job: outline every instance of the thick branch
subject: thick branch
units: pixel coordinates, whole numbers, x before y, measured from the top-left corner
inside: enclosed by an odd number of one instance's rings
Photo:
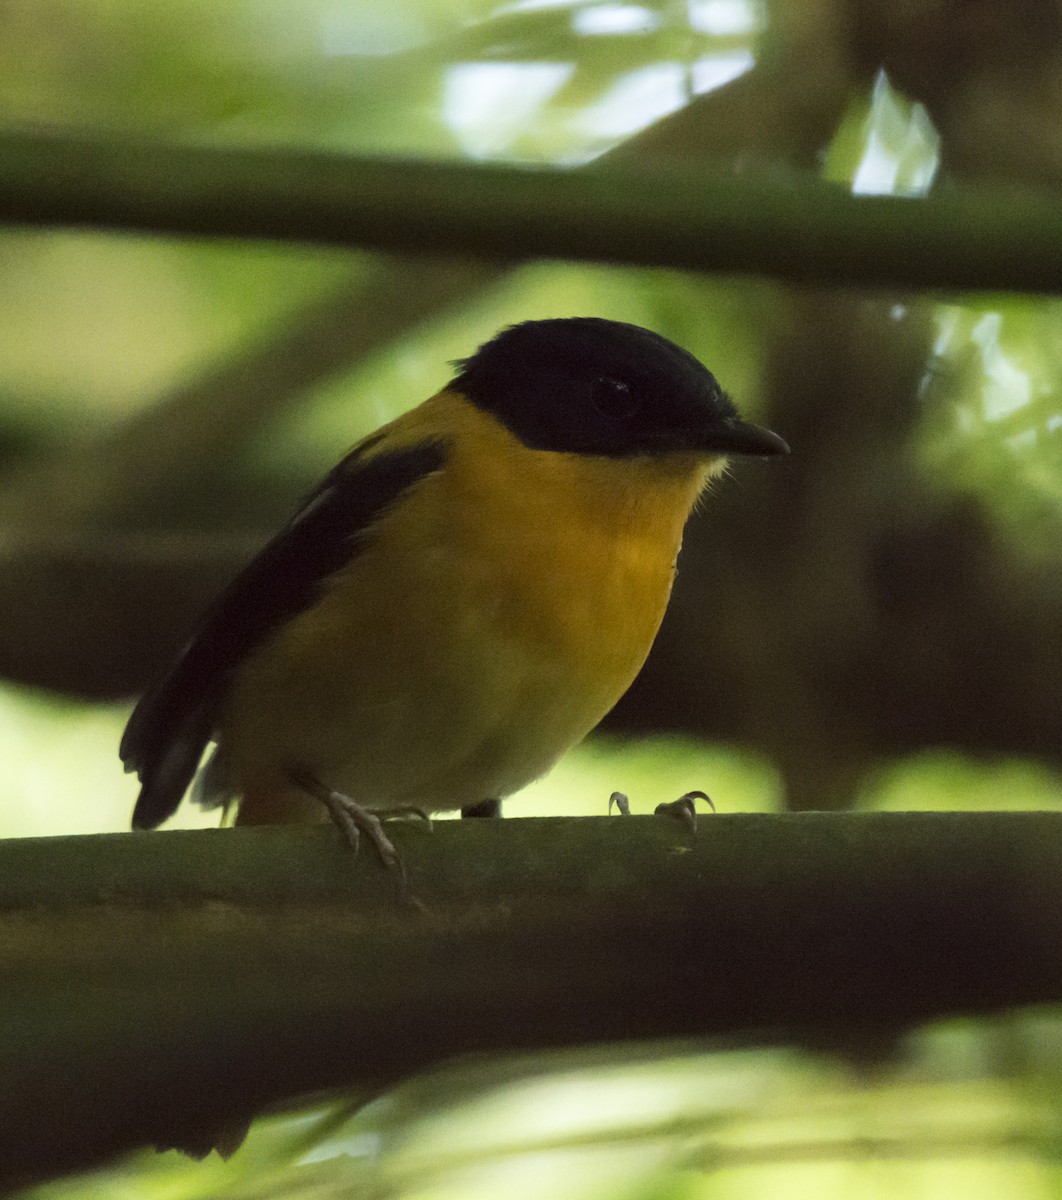
[[[161,233],[264,238],[395,249],[458,252],[503,259],[558,257],[763,274],[806,281],[911,287],[1056,291],[1062,286],[1062,215],[1054,198],[1029,192],[945,192],[924,200],[855,196],[811,176],[609,164],[574,171],[445,163],[359,159],[306,151],[193,147],[37,134],[8,134],[0,139],[0,221],[145,230]]]
[[[0,842],[0,961],[5,982],[0,1037],[0,1116],[4,1169],[15,1179],[74,1167],[143,1142],[199,1144],[265,1104],[327,1088],[375,1086],[455,1054],[674,1036],[815,1036],[862,1030],[891,1031],[935,1015],[1062,999],[1062,816],[1055,814],[818,815],[704,817],[694,838],[670,818],[477,821],[402,828],[395,833],[418,905],[397,903],[393,881],[367,851],[354,860],[331,828],[285,828]]]

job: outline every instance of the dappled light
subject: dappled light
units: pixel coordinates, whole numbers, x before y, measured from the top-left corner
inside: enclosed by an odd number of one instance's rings
[[[1062,1103],[1061,996],[1021,982],[1060,959],[1054,900],[1024,882],[1050,878],[1049,859],[1006,837],[936,886],[924,879],[911,814],[1056,818],[1062,797],[1062,317],[1054,211],[1062,178],[1062,20],[1053,2],[994,5],[786,4],[771,0],[400,0],[391,3],[47,0],[0,9],[0,840],[126,832],[139,787],[117,758],[133,701],[160,676],[220,591],[354,444],[449,385],[458,364],[506,325],[589,315],[654,329],[705,363],[745,419],[775,429],[793,448],[787,459],[736,458],[711,482],[686,529],[669,609],[643,670],[600,727],[544,776],[504,802],[504,818],[606,818],[618,790],[652,833],[669,888],[716,827],[772,829],[809,811],[893,822],[904,834],[814,929],[796,904],[765,931],[757,905],[783,887],[820,901],[853,833],[792,835],[793,858],[730,863],[749,887],[749,914],[719,902],[719,925],[742,936],[717,946],[707,910],[704,945],[682,950],[682,890],[640,898],[591,854],[579,869],[632,907],[600,936],[622,967],[660,919],[659,960],[641,998],[602,1014],[576,961],[558,986],[540,942],[513,966],[547,1033],[513,1026],[480,1054],[475,1014],[456,1008],[458,963],[447,976],[446,939],[530,918],[510,897],[476,892],[496,863],[489,827],[451,908],[433,871],[412,855],[412,909],[438,926],[439,1027],[465,1049],[455,1062],[432,1058],[436,1027],[377,1031],[403,1065],[285,1094],[190,1147],[243,1145],[228,1159],[155,1152],[134,1139],[0,1176],[17,1200],[325,1197],[732,1200],[788,1196],[1048,1197],[1058,1191]],[[140,920],[138,886],[94,878],[70,928],[71,968],[49,992],[50,907],[10,877],[3,937],[16,949],[3,1042],[26,1079],[35,1074],[27,1012],[68,1032],[105,992],[95,972],[111,953],[137,989],[182,966],[154,957],[180,941],[196,871],[156,908],[160,942],[137,949],[93,919]],[[892,972],[910,1006],[893,1022],[888,989],[858,956],[860,905],[886,929],[890,903],[957,922],[923,981]],[[797,1013],[791,1022],[697,1026],[699,951],[713,955],[713,986],[762,942],[777,947],[734,1010],[766,994]],[[100,1112],[129,1069],[138,1088],[174,1049],[150,1040],[199,1001],[181,992],[121,1035],[115,1079],[93,1080]],[[264,903],[286,935],[399,919],[284,885]],[[272,952],[239,939],[262,910],[215,888],[193,911],[252,974]],[[262,1027],[305,986],[327,1044],[331,979],[293,974],[211,1031]],[[980,950],[1005,965],[950,1007],[936,1005],[934,987]],[[788,946],[825,945],[839,977],[803,978]],[[646,1042],[646,1013],[665,1024],[678,978],[689,1005],[663,1041]],[[689,827],[653,809],[693,791],[711,796]],[[214,829],[224,815],[184,801],[167,829]],[[570,906],[572,942],[594,909],[558,890],[541,903]],[[57,165],[75,143],[87,154],[73,179]],[[337,232],[352,177],[370,181]],[[338,979],[346,962],[329,941],[323,957]],[[390,166],[420,167],[403,194]],[[582,594],[607,599],[609,580],[591,579]],[[263,1043],[254,1053],[267,1067],[285,1048]],[[845,1021],[814,1019],[836,999]],[[186,1062],[225,1051],[221,1036]],[[379,866],[363,846],[355,871]]]

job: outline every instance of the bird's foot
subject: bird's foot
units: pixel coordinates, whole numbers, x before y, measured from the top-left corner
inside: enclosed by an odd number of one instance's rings
[[[714,813],[715,807],[710,797],[702,791],[695,790],[686,793],[675,801],[662,803],[656,806],[653,814],[675,816],[686,824],[691,833],[695,831],[696,825],[695,801],[704,800]],[[609,811],[610,815],[614,804],[622,816],[630,815],[629,801],[627,795],[621,792],[616,791],[611,794],[609,801]]]
[[[696,816],[695,803],[698,799],[706,802],[711,812],[715,812],[715,805],[711,799],[704,791],[696,790],[686,793],[675,801],[658,804],[654,810],[655,814],[669,815],[677,817],[685,823],[691,833],[695,832],[696,826]]]
[[[300,768],[289,772],[292,781],[298,788],[321,802],[355,853],[359,850],[362,834],[371,843],[383,865],[388,869],[403,873],[401,860],[395,847],[383,828],[383,821],[393,819],[414,819],[424,821],[430,830],[432,826],[431,818],[425,810],[411,805],[404,805],[380,810],[365,807],[343,793],[327,787],[313,772]]]
[[[375,811],[362,806],[345,794],[335,791],[327,791],[319,797],[325,805],[333,821],[343,834],[354,852],[358,852],[362,833],[370,841],[384,866],[392,870],[399,869],[400,863],[398,852],[384,831],[382,821]]]

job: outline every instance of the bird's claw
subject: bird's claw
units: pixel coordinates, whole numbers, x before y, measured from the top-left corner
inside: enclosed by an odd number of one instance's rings
[[[626,794],[618,791],[614,791],[609,798],[608,813],[611,815],[614,804],[622,816],[630,816],[629,800]]]
[[[429,832],[434,828],[431,816],[425,809],[414,805],[401,805],[382,810],[382,821],[393,820],[423,822]],[[366,810],[370,811],[376,811],[378,816],[381,810]]]
[[[297,788],[320,801],[326,808],[333,822],[342,833],[355,854],[359,851],[362,834],[371,842],[385,868],[397,872],[404,881],[404,871],[399,854],[385,832],[378,812],[361,805],[348,796],[325,785],[312,770],[300,766],[289,770],[289,778]],[[385,811],[385,816],[414,817],[426,821],[430,830],[431,822],[426,812],[414,806],[400,806]]]
[[[695,832],[696,824],[695,801],[701,800],[705,801],[713,813],[716,807],[710,797],[703,791],[695,790],[686,793],[677,800],[658,804],[654,810],[654,814],[674,816],[681,820],[689,829],[691,833]],[[630,816],[629,799],[625,793],[614,791],[609,798],[609,815],[614,807],[624,816]]]
[[[696,800],[704,800],[714,814],[715,808],[714,803],[708,795],[702,791],[695,790],[686,793],[675,801],[660,803],[654,810],[654,814],[674,816],[683,821],[692,834],[696,829],[696,815],[695,804]]]
[[[385,868],[392,870],[400,869],[400,860],[397,850],[384,831],[382,822],[375,812],[361,806],[344,794],[330,790],[323,799],[333,821],[345,836],[355,854],[359,848],[362,833],[371,842]]]

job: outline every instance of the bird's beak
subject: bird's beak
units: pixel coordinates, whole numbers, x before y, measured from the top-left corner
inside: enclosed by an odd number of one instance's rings
[[[703,431],[702,444],[705,449],[723,453],[756,456],[772,456],[790,453],[789,445],[779,436],[766,428],[734,418],[725,420]]]

